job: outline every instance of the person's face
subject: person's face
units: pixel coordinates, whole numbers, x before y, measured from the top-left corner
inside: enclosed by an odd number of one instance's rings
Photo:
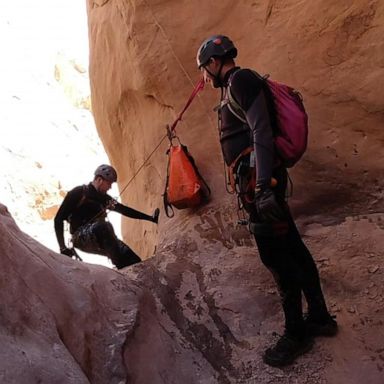
[[[206,65],[201,68],[201,70],[203,73],[204,82],[210,84],[213,88],[217,88],[221,86],[220,85],[217,78],[217,75],[220,69],[221,63],[220,61],[214,58],[211,58]]]
[[[113,183],[101,177],[98,177],[96,180],[96,189],[101,193],[106,194],[109,189],[111,189],[112,184]]]

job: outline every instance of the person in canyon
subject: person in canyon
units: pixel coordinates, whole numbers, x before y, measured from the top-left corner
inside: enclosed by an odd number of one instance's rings
[[[59,208],[54,220],[54,227],[61,254],[71,257],[76,254],[73,248],[69,248],[65,245],[64,232],[64,221],[69,222],[73,246],[85,252],[107,256],[118,269],[140,262],[141,258],[126,244],[117,238],[112,225],[106,220],[107,210],[111,210],[131,218],[149,221],[158,224],[159,211],[158,207],[151,216],[133,209],[118,202],[106,193],[117,180],[117,172],[112,166],[104,164],[95,169],[93,181],[86,185],[77,186],[68,192]]]
[[[228,37],[221,35],[208,37],[200,46],[197,53],[197,66],[202,72],[205,82],[221,90],[221,100],[218,110],[218,117],[221,147],[226,165],[232,167],[239,196],[249,216],[249,227],[255,238],[261,260],[266,267],[271,271],[279,290],[285,319],[284,333],[277,342],[263,353],[263,361],[270,366],[282,366],[293,363],[296,358],[312,348],[314,336],[332,336],[337,333],[338,325],[328,311],[320,283],[318,271],[312,256],[299,234],[286,201],[287,177],[287,170],[277,159],[273,137],[274,129],[273,102],[265,82],[250,69],[243,69],[235,65],[237,49]],[[245,201],[244,196],[249,193],[249,183],[244,181],[251,165],[256,169],[256,180],[252,192],[252,199]],[[242,119],[233,111],[230,97],[234,99],[244,112],[246,118]],[[302,302],[302,292],[307,302],[307,313],[303,315]]]

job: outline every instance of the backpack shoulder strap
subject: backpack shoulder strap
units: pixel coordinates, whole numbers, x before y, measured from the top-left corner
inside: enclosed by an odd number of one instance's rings
[[[233,115],[235,115],[238,119],[244,123],[247,123],[246,117],[246,113],[245,112],[238,103],[233,96],[230,89],[229,85],[227,89],[228,102],[227,104],[229,109]]]
[[[76,206],[76,210],[78,208],[85,202],[86,198],[86,193],[88,188],[87,185],[84,184],[82,187],[82,194],[81,198],[77,204]]]
[[[73,212],[79,208],[85,201],[86,199],[86,195],[88,188],[88,186],[84,184],[83,186],[82,184],[82,195],[80,199],[73,210],[72,209],[72,213],[68,216],[67,220],[70,224],[72,219],[73,213]]]
[[[205,192],[204,190],[205,196],[206,198],[210,196],[211,195],[211,191],[207,183],[200,173],[197,167],[194,159],[190,153],[185,145],[182,145],[182,148],[188,158],[194,169],[196,173],[200,179],[203,183],[205,187]]]
[[[244,123],[247,123],[245,110],[243,110],[232,94],[231,90],[231,86],[233,79],[236,74],[241,69],[237,69],[233,74],[232,73],[229,79],[227,89],[226,87],[227,94],[227,98],[228,102],[227,103],[228,107],[232,114],[234,114],[238,119]]]
[[[247,123],[246,117],[246,113],[239,104],[234,97],[231,91],[231,84],[235,75],[237,74],[240,69],[239,69],[233,73],[230,77],[228,84],[227,90],[228,104],[228,108],[230,109],[231,113],[235,115],[238,119],[244,123]],[[257,72],[253,70],[250,71],[259,79],[264,83],[267,79],[269,76],[269,74],[262,76]]]
[[[231,75],[228,82],[227,92],[228,104],[228,108],[230,109],[231,113],[235,115],[238,119],[244,123],[247,123],[246,117],[246,113],[245,112],[237,101],[234,97],[231,91],[231,85],[235,75],[241,70],[239,69],[232,74]],[[262,76],[252,69],[251,71],[259,80],[265,81],[268,76],[269,75],[263,76]]]
[[[168,218],[170,218],[174,217],[174,211],[172,206],[169,201],[167,192],[169,183],[169,173],[170,161],[170,157],[169,152],[170,154],[170,149],[168,149],[166,153],[167,153],[168,157],[167,172],[165,187],[163,198],[164,209],[166,214]]]

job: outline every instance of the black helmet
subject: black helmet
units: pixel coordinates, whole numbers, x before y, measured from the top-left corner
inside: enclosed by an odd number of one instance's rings
[[[98,167],[97,168],[94,173],[95,177],[99,176],[108,181],[112,183],[117,181],[117,173],[115,169],[111,166],[109,165],[103,164]]]
[[[214,35],[205,40],[201,45],[197,53],[197,58],[196,56],[197,63],[199,70],[202,66],[206,65],[211,57],[222,57],[235,58],[237,55],[237,50],[233,43],[227,36],[221,35]]]

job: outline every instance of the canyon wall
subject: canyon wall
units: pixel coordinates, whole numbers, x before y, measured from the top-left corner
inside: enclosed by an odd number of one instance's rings
[[[48,249],[20,230],[4,205],[0,205],[0,324],[0,382],[7,384],[31,383],[234,384],[300,383],[345,384],[381,384],[384,367],[383,332],[384,302],[382,257],[384,248],[383,181],[383,99],[380,88],[384,70],[383,28],[384,6],[380,1],[252,1],[158,1],[87,0],[89,21],[91,96],[96,125],[112,164],[118,169],[120,194],[124,203],[147,212],[161,205],[166,173],[166,126],[176,118],[200,76],[195,65],[195,53],[204,38],[217,32],[230,35],[239,49],[238,63],[292,85],[301,91],[310,117],[310,141],[307,153],[291,174],[294,183],[293,210],[304,239],[316,259],[328,305],[340,325],[339,335],[331,339],[317,339],[315,348],[291,366],[278,371],[262,363],[261,354],[283,331],[281,307],[275,283],[258,258],[254,243],[246,228],[237,225],[236,203],[233,196],[226,194],[216,119],[212,109],[218,102],[217,91],[206,88],[194,102],[177,129],[181,141],[189,147],[212,190],[211,202],[197,209],[178,211],[172,220],[161,214],[160,225],[123,220],[123,237],[146,261],[119,272],[69,259]]]
[[[195,56],[200,43],[208,36],[218,33],[230,35],[239,50],[237,64],[270,74],[272,78],[292,85],[302,93],[310,120],[309,148],[302,162],[291,173],[295,186],[292,202],[297,216],[311,213],[340,219],[363,211],[376,212],[382,204],[383,166],[384,155],[382,122],[384,100],[381,93],[381,80],[384,70],[383,29],[384,5],[378,1],[314,1],[286,1],[250,2],[214,1],[203,3],[192,1],[89,1],[90,70],[93,110],[97,128],[112,162],[121,174],[120,189],[124,188],[165,134],[166,124],[172,123],[183,107],[200,75],[196,67]],[[213,188],[211,207],[216,211],[235,200],[226,196],[221,155],[218,143],[217,122],[212,109],[219,101],[218,91],[206,88],[187,111],[177,130],[181,141],[189,147],[202,173]],[[165,182],[167,141],[166,139],[122,194],[123,201],[149,210],[160,204]],[[146,244],[156,241],[152,229],[147,229],[144,243],[141,234],[143,230],[135,223],[124,222],[124,232],[145,255],[150,255],[152,248]],[[168,231],[161,231],[160,241]],[[161,224],[167,226],[168,221],[164,219]],[[176,217],[170,228],[175,227]],[[180,211],[178,218],[186,214]]]

